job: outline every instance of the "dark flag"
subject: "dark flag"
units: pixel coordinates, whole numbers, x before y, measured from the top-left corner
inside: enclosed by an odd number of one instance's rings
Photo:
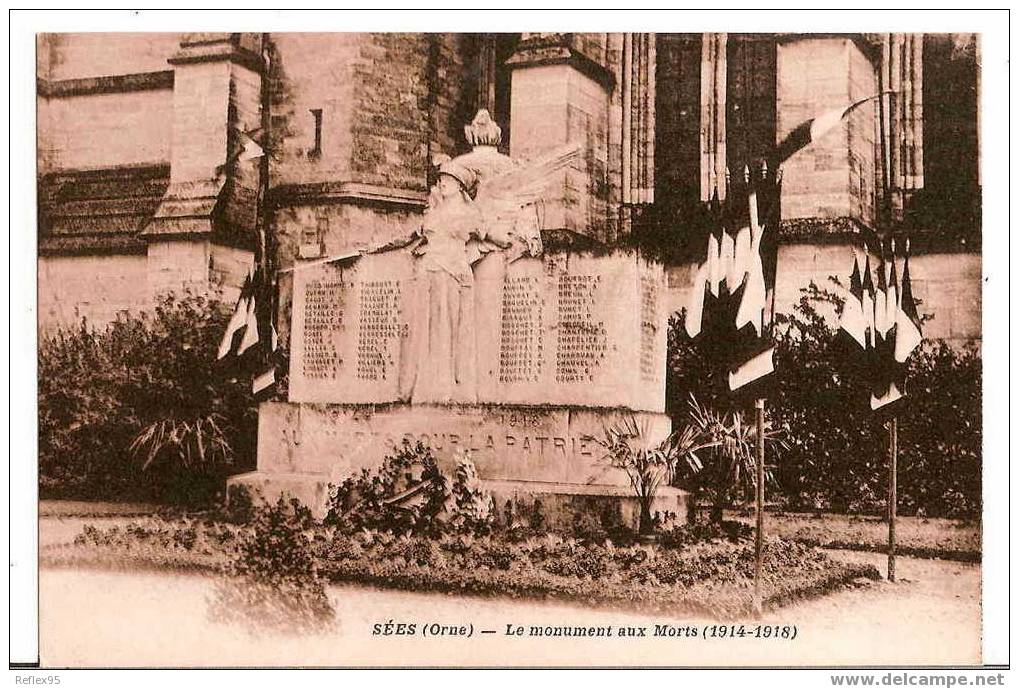
[[[896,335],[894,351],[894,357],[897,362],[904,363],[910,355],[920,344],[922,340],[921,322],[912,293],[909,265],[909,243],[907,239],[901,286],[901,294],[896,312]]]
[[[863,290],[859,260],[854,250],[854,263],[848,292],[840,319],[840,332],[844,333],[862,350],[867,349],[867,321],[864,316],[863,301]]]
[[[863,273],[861,305],[865,324],[865,334],[866,344],[864,348],[866,350],[873,348],[875,341],[874,303],[875,299],[875,292],[871,272],[869,252],[865,257],[865,261]]]
[[[279,348],[277,335],[273,322],[273,312],[275,308],[275,290],[266,278],[261,267],[255,267],[245,279],[235,309],[222,338],[217,359],[244,375],[253,375],[252,392],[258,397],[271,395],[275,388],[275,376]]]

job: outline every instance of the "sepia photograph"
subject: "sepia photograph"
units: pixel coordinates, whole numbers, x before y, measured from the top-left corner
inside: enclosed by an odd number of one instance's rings
[[[1000,144],[983,132],[983,34],[908,29],[909,12],[878,32],[748,31],[735,13],[705,24],[734,31],[693,33],[683,20],[649,22],[653,32],[530,31],[485,33],[460,28],[449,12],[421,31],[343,30],[338,11],[318,30],[174,31],[209,25],[199,11],[175,15],[172,28],[34,31],[34,103],[34,156],[11,175],[34,163],[34,277],[35,377],[32,493],[38,651],[17,668],[853,668],[987,668],[984,644],[984,533],[988,484],[985,466],[984,319],[984,191],[983,148]],[[516,16],[506,28],[545,26],[541,12]]]

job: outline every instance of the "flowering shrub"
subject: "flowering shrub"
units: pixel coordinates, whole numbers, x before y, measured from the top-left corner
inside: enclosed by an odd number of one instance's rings
[[[388,530],[397,533],[420,533],[437,529],[437,516],[443,508],[447,498],[446,479],[442,476],[432,452],[420,442],[412,443],[406,440],[374,470],[365,468],[361,472],[342,481],[339,485],[331,486],[325,523],[349,532],[364,529]]]
[[[495,507],[493,497],[483,489],[475,465],[466,452],[458,457],[451,484],[450,499],[447,503],[448,514],[447,519],[447,526],[455,532],[490,533],[495,523]]]
[[[331,488],[324,523],[348,533],[364,529],[385,531],[397,534],[437,534],[446,532],[488,534],[496,524],[494,500],[483,488],[474,465],[467,453],[458,457],[451,481],[442,473],[431,450],[420,442],[412,443],[406,440],[374,470],[366,469]]]

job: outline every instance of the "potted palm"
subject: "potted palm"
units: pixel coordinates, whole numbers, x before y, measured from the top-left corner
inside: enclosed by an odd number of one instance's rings
[[[710,446],[699,428],[691,425],[674,432],[663,439],[655,439],[646,420],[639,421],[631,415],[604,430],[602,437],[593,439],[604,451],[602,461],[614,468],[622,470],[627,476],[638,502],[640,510],[638,533],[642,536],[651,536],[654,530],[652,506],[661,485],[669,485],[676,474],[678,464],[682,460],[691,468],[701,466],[696,452]]]
[[[751,494],[756,480],[755,465],[756,425],[748,422],[740,412],[724,413],[702,406],[692,394],[689,401],[689,418],[706,448],[711,450],[703,457],[707,462],[687,463],[685,472],[678,477],[683,485],[690,488],[697,495],[712,494],[711,522],[722,524],[724,509],[735,494]],[[764,444],[784,449],[787,445],[780,431],[766,423],[764,431]],[[771,467],[766,467],[765,480],[771,481]]]

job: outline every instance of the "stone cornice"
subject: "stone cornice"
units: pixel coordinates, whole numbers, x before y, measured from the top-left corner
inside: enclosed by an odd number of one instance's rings
[[[245,40],[243,34],[194,34],[182,41],[180,50],[167,61],[172,65],[180,65],[206,62],[231,61],[259,73],[263,71],[264,65],[261,57],[253,48],[251,41]]]
[[[333,182],[285,184],[274,187],[269,192],[272,203],[277,207],[289,207],[305,205],[344,203],[380,207],[393,207],[410,211],[420,211],[425,208],[428,194],[424,191],[400,189],[347,181]]]
[[[807,243],[812,244],[833,244],[862,241],[862,237],[871,238],[875,237],[875,229],[851,217],[809,217],[784,219],[780,224],[779,239],[781,244]],[[981,253],[981,243],[979,233],[949,232],[942,228],[929,228],[896,226],[891,233],[899,241],[909,238],[912,254],[949,253]]]
[[[779,43],[822,38],[841,38],[853,41],[870,61],[876,65],[880,60],[881,51],[880,44],[875,42],[874,37],[879,34],[848,33],[782,33],[774,35]]]
[[[551,34],[535,34],[520,40],[514,54],[504,63],[512,69],[542,65],[568,64],[600,84],[610,92],[615,86],[615,78],[609,70],[576,48],[571,33],[553,33]]]
[[[115,93],[127,93],[154,90],[172,90],[174,83],[174,72],[170,70],[106,76],[77,78],[57,80],[37,79],[37,94],[43,97],[54,98]]]

